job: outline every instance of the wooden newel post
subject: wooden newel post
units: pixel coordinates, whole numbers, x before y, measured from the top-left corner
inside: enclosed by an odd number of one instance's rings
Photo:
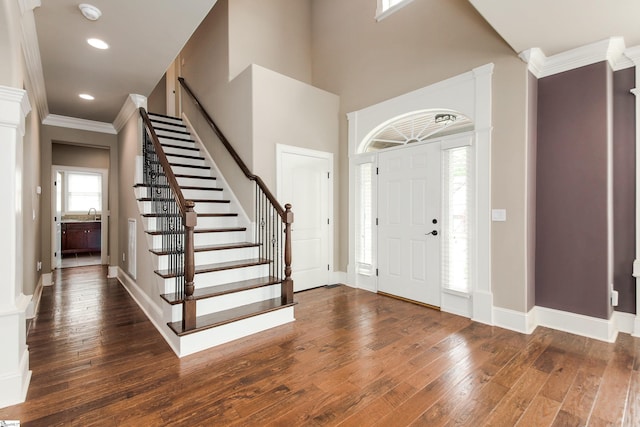
[[[195,329],[196,325],[196,300],[192,297],[195,289],[194,281],[195,271],[194,248],[194,229],[197,223],[197,215],[194,209],[195,203],[190,200],[185,201],[186,210],[184,218],[185,232],[185,246],[184,269],[185,291],[185,296],[183,304],[183,317],[182,315],[183,330],[188,330]]]
[[[285,234],[284,261],[285,267],[284,271],[285,275],[284,281],[282,283],[281,295],[283,304],[288,304],[293,303],[293,282],[291,275],[292,270],[291,267],[292,256],[291,243],[291,226],[294,220],[294,216],[291,210],[291,204],[286,204],[285,207],[285,218],[284,216],[285,228],[284,232]]]

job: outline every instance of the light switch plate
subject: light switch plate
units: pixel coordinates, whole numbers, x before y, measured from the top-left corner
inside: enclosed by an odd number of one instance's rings
[[[506,221],[506,209],[493,209],[492,212],[492,221],[498,221],[503,222],[501,221]]]

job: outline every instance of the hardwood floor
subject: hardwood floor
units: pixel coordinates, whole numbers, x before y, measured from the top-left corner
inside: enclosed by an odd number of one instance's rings
[[[0,410],[0,419],[20,420],[23,426],[113,426],[208,425],[263,426],[267,425],[416,426],[482,425],[519,426],[640,425],[640,340],[621,333],[614,345],[540,327],[530,336],[476,323],[456,316],[344,286],[313,289],[296,295],[296,322],[179,360],[118,282],[107,278],[103,266],[70,268],[58,272],[55,285],[44,289],[39,315],[32,325],[28,340],[33,375],[26,403]]]

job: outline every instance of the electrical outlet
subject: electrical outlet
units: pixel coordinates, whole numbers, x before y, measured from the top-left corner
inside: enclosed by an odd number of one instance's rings
[[[42,263],[41,261],[37,261],[37,271],[40,271],[42,268]]]

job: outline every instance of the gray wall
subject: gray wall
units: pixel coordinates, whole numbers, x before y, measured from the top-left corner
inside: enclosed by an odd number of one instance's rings
[[[67,166],[82,167],[100,169],[109,169],[110,161],[110,155],[108,147],[93,147],[55,142],[52,145],[52,165]]]
[[[536,229],[536,296],[536,305],[601,318],[608,318],[611,310],[608,299],[607,244],[607,101],[608,96],[607,81],[610,70],[606,61],[544,78],[538,80],[537,190]]]
[[[619,304],[615,310],[632,313],[636,312],[636,295],[635,280],[632,276],[632,266],[635,256],[635,97],[630,91],[635,86],[635,67],[614,72],[613,87],[613,168],[614,238],[614,287],[619,293]]]
[[[166,114],[167,101],[166,92],[166,74],[163,76],[147,99],[147,111],[160,114]]]

